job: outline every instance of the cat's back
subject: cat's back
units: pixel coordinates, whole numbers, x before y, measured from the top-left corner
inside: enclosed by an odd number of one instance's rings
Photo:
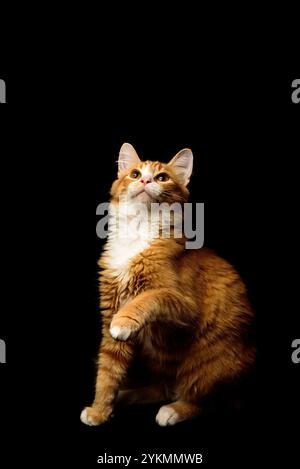
[[[228,261],[221,257],[212,250],[208,248],[204,248],[196,250],[184,250],[179,260],[179,267],[182,278],[190,279],[194,279],[198,281],[202,281],[205,283],[212,281],[218,283],[223,281],[227,284],[228,282],[241,280],[240,276],[235,268]]]
[[[222,305],[224,308],[224,315],[226,310],[225,305],[234,304],[235,308],[228,308],[228,314],[240,314],[239,309],[245,310],[246,314],[252,314],[247,294],[246,286],[238,272],[229,262],[218,255],[213,251],[207,248],[203,248],[199,250],[185,250],[180,259],[178,264],[179,270],[180,282],[186,293],[190,295],[197,300],[200,306],[212,311]]]

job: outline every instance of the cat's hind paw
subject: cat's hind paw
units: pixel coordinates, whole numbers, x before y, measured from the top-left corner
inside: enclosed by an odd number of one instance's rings
[[[180,419],[178,414],[175,409],[174,410],[171,406],[165,405],[160,408],[158,413],[156,416],[156,423],[158,423],[158,425],[163,426],[174,425],[179,422]]]

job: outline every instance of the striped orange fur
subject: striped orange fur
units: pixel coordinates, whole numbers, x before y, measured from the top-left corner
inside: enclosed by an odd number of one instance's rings
[[[226,261],[208,249],[186,250],[184,237],[167,239],[160,236],[153,237],[146,231],[141,238],[136,232],[131,240],[120,240],[113,231],[107,242],[99,263],[100,269],[100,289],[103,339],[101,343],[95,397],[93,404],[82,412],[81,420],[88,425],[98,425],[107,420],[112,414],[117,401],[128,403],[166,402],[159,410],[155,420],[162,426],[173,424],[196,416],[205,401],[219,385],[237,380],[253,364],[255,357],[255,348],[247,338],[247,330],[254,316],[247,297],[246,288],[237,271]],[[187,149],[181,151],[168,164],[147,161],[142,163],[132,146],[124,143],[120,152],[118,177],[111,189],[111,205],[113,214],[121,210],[120,196],[132,209],[138,201],[148,207],[151,201],[185,203],[188,199],[189,193],[187,187],[192,170],[192,152]],[[131,215],[133,221],[143,225],[144,220],[136,220],[134,209]]]

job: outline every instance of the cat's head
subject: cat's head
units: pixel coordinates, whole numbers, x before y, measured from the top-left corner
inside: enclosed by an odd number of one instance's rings
[[[193,163],[193,155],[191,149],[184,149],[180,151],[167,163],[162,163],[158,161],[141,161],[132,145],[128,143],[124,143],[120,150],[118,164],[118,178],[114,181],[111,191],[112,199],[118,201],[122,196],[129,202],[147,203],[156,202],[162,203],[185,202],[188,198],[189,192],[187,188],[192,171]]]

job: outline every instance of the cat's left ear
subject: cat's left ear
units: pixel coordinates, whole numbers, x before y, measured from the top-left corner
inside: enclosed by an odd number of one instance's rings
[[[128,143],[124,143],[121,148],[119,153],[118,166],[118,170],[119,174],[124,171],[126,171],[131,167],[139,165],[141,161],[138,156],[136,152],[136,151],[132,145]]]
[[[178,152],[168,164],[172,169],[175,173],[181,183],[186,186],[189,182],[193,167],[193,154],[191,150],[186,148]]]

